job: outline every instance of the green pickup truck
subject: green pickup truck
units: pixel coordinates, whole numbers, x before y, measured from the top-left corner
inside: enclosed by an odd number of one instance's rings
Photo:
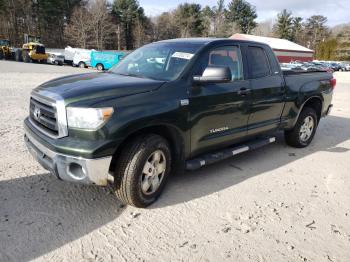
[[[243,152],[275,142],[275,131],[284,130],[286,143],[294,147],[306,147],[313,139],[320,119],[330,113],[332,96],[336,81],[329,72],[282,72],[278,62],[270,47],[261,43],[223,39],[198,38],[194,39],[177,39],[158,42],[143,46],[130,54],[110,71],[102,73],[90,73],[63,77],[46,82],[33,90],[30,99],[30,115],[24,120],[25,140],[29,150],[43,167],[63,180],[104,186],[113,183],[116,196],[124,203],[144,208],[154,202],[161,193],[169,176],[178,172],[197,169]]]

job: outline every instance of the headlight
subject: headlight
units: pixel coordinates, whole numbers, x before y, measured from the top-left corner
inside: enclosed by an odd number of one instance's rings
[[[96,130],[99,128],[110,118],[114,111],[112,107],[104,108],[87,108],[71,107],[67,107],[67,116],[68,126],[74,128],[94,130]]]

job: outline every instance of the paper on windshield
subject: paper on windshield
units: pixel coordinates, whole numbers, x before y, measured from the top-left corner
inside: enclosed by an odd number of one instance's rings
[[[183,52],[175,52],[172,56],[172,57],[177,58],[185,59],[188,60],[192,58],[194,54]]]

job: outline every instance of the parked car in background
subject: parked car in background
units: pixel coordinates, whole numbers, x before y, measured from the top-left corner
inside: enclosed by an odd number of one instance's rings
[[[341,71],[342,68],[340,64],[336,63],[328,63],[330,64],[325,64],[327,65],[335,71]]]
[[[47,63],[52,64],[58,65],[62,66],[64,63],[64,55],[60,53],[48,53],[48,56]]]
[[[342,72],[348,71],[345,63],[341,62],[339,64],[340,68],[341,67],[339,71],[344,71]]]
[[[318,70],[322,71],[326,71],[330,73],[333,73],[334,71],[330,66],[324,63],[313,61],[315,62],[311,62]]]
[[[64,57],[65,61],[63,61],[67,64],[73,65],[73,61],[74,57],[77,52],[87,52],[92,50],[79,48],[75,48],[68,46],[64,49]]]
[[[91,67],[95,68],[100,71],[107,70],[109,69],[119,62],[125,54],[126,53],[121,52],[109,51],[92,51],[91,54],[91,64],[90,62]]]
[[[76,50],[75,54],[73,58],[73,62],[72,64],[73,66],[77,66],[81,68],[85,68],[90,66],[91,58],[91,52],[94,50],[88,50],[82,49],[84,50]]]
[[[291,70],[296,71],[300,70],[301,71],[303,70],[301,66],[301,65],[293,63],[281,63],[280,66],[283,71],[289,71]]]
[[[346,71],[350,71],[350,63],[349,62],[345,62],[344,64],[344,68],[345,66]]]
[[[290,71],[288,70],[297,71],[323,71],[331,73],[335,72],[334,71],[333,69],[319,62],[294,62],[290,63],[281,63],[280,65],[282,70],[285,71]]]

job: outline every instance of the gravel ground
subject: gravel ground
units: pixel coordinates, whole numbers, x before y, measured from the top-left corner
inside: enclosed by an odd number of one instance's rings
[[[350,261],[350,73],[336,73],[338,81],[333,101],[335,106],[330,116],[322,120],[313,143],[306,149],[296,149],[286,146],[280,133],[276,143],[253,152],[249,152],[195,172],[190,172],[173,177],[159,201],[147,209],[138,209],[121,205],[110,192],[110,188],[89,187],[66,183],[58,180],[38,165],[27,152],[23,140],[22,120],[27,116],[30,90],[46,80],[69,74],[89,71],[73,68],[0,61],[0,252],[0,261],[113,261],[316,261]]]

